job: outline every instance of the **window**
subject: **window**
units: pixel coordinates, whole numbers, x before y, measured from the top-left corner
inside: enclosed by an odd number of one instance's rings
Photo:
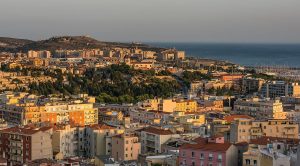
[[[218,161],[221,162],[222,160],[222,154],[218,154]]]
[[[195,166],[195,162],[193,160],[192,162],[192,166]]]
[[[254,160],[253,162],[255,166],[257,165],[257,160]]]
[[[192,152],[192,157],[195,157],[195,152]]]
[[[213,154],[209,154],[209,159],[208,157],[209,161],[211,161],[213,160]]]
[[[246,165],[250,165],[250,160],[248,159],[246,159]]]
[[[277,149],[281,149],[281,146],[279,145],[277,145]]]
[[[185,157],[185,151],[182,152],[182,157]]]
[[[204,159],[204,154],[202,152],[200,155],[200,159]]]

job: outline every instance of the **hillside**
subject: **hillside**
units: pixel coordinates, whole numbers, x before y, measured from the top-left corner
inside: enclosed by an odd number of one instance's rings
[[[33,41],[25,39],[7,38],[9,37],[0,37],[0,50],[3,50],[1,51],[16,49],[22,47],[25,45],[32,43]]]
[[[12,52],[21,51],[25,52],[29,50],[51,50],[49,51],[60,49],[67,49],[71,50],[76,49],[89,49],[94,48],[115,47],[128,48],[137,46],[142,49],[147,50],[155,50],[153,51],[161,50],[161,48],[152,47],[144,44],[124,43],[99,41],[93,38],[85,36],[61,36],[59,37],[53,37],[45,40],[35,41],[27,40],[23,39],[5,38],[0,38],[0,51],[10,51]]]

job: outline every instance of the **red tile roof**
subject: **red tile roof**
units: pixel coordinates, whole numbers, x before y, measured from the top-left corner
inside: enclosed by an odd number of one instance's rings
[[[203,138],[199,137],[194,140],[195,143],[192,143],[184,144],[179,148],[182,149],[191,149],[207,151],[220,152],[226,152],[232,145],[232,144],[228,142],[220,143],[212,143],[208,142],[208,138]]]
[[[228,115],[230,116],[225,116],[224,119],[226,121],[229,123],[230,123],[236,119],[253,119],[253,117],[246,115]]]
[[[96,124],[94,125],[90,125],[89,127],[95,130],[109,130],[114,129],[116,128],[105,124]]]
[[[149,127],[142,130],[145,132],[151,133],[155,134],[160,135],[170,135],[174,133],[169,130],[167,130],[151,127]]]
[[[250,143],[246,142],[237,142],[239,143],[235,143],[234,145],[239,146],[246,146]]]
[[[36,133],[40,131],[46,131],[52,129],[52,127],[44,127],[38,128],[26,126],[22,127],[13,127],[5,129],[0,131],[0,133],[11,133],[25,135],[31,135]]]
[[[181,149],[191,149],[207,151],[220,152],[225,152],[230,148],[232,144],[231,144],[227,142],[223,143],[214,143],[198,144],[185,144],[181,146]]]

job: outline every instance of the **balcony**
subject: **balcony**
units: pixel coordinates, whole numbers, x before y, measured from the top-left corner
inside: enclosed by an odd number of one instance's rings
[[[19,142],[23,142],[23,139],[21,138],[11,137],[10,136],[9,141]]]
[[[150,141],[154,142],[155,141],[155,137],[147,137],[147,141]]]
[[[19,151],[11,151],[8,153],[12,156],[19,156],[23,154],[21,150],[17,150]]]
[[[222,159],[218,158],[217,161],[218,162],[222,162]]]
[[[147,142],[146,145],[147,147],[151,147],[155,148],[155,144],[150,142]]]
[[[209,161],[213,161],[213,157],[209,157],[208,160]]]

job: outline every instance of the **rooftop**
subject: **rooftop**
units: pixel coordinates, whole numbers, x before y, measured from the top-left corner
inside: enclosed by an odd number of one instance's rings
[[[109,130],[114,129],[116,128],[105,124],[96,124],[94,125],[90,125],[89,127],[95,130]]]
[[[230,116],[225,116],[224,119],[226,121],[229,123],[230,123],[236,119],[255,119],[253,117],[246,115],[228,115]]]
[[[181,149],[191,149],[207,151],[220,152],[225,152],[230,148],[232,144],[228,142],[220,143],[218,143],[208,142],[208,138],[204,138],[198,137],[200,138],[194,139],[195,143],[191,143],[185,144],[181,146]]]
[[[151,127],[149,127],[142,130],[145,132],[151,133],[155,134],[160,135],[170,135],[174,133],[169,130],[167,130]]]
[[[31,135],[36,133],[40,131],[46,131],[52,129],[52,127],[45,127],[37,128],[29,126],[26,126],[22,127],[13,127],[5,129],[0,131],[2,133],[12,133],[16,134]]]

